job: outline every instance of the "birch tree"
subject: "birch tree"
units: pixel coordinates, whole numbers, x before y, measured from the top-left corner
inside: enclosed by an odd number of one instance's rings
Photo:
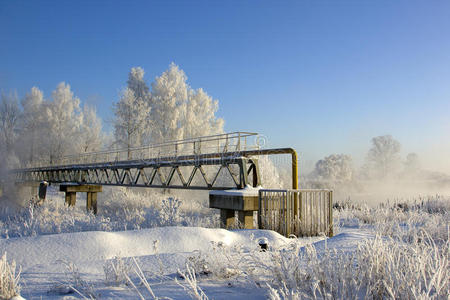
[[[140,98],[136,98],[133,91],[127,87],[122,93],[120,100],[115,106],[114,113],[115,113],[114,132],[116,143],[123,147],[127,148],[128,152],[128,158],[131,158],[131,154],[130,149],[142,145],[142,140],[143,136],[147,136],[150,129],[148,125],[148,117],[150,112],[150,108],[148,104]]]
[[[215,116],[218,109],[218,100],[214,100],[201,88],[195,91],[189,91],[189,97],[186,106],[184,132],[184,138],[196,137],[217,134],[223,133],[224,120]]]
[[[97,115],[95,107],[84,104],[82,117],[83,116],[80,135],[79,147],[80,151],[85,153],[89,152],[93,152],[101,150],[103,143],[102,123],[100,118]]]
[[[80,107],[80,99],[74,96],[69,84],[61,82],[52,93],[52,97],[53,101],[46,104],[45,110],[46,114],[48,131],[45,136],[48,150],[48,155],[51,162],[64,155],[79,153],[79,149],[78,145],[83,117]]]
[[[42,132],[44,120],[43,115],[44,99],[42,91],[36,87],[32,87],[31,91],[25,96],[21,102],[23,108],[22,125],[22,130],[20,139],[20,143],[22,146],[22,157],[25,161],[32,162],[39,158],[42,150],[42,137],[39,135],[46,134]]]
[[[133,91],[135,97],[143,101],[150,101],[151,96],[148,85],[146,83],[144,79],[144,75],[145,73],[143,68],[139,67],[133,67],[130,71],[127,83],[127,87],[132,91]]]
[[[18,103],[17,94],[11,93],[7,95],[3,93],[1,94],[0,105],[0,147],[2,146],[4,153],[12,153],[14,145],[18,132],[19,119],[21,112]]]
[[[153,105],[151,114],[151,118],[153,123],[152,132],[152,143],[157,143],[165,141],[178,140],[182,139],[184,135],[183,125],[184,127],[185,110],[188,94],[187,78],[183,70],[179,69],[176,65],[172,63],[167,71],[163,72],[161,76],[157,77],[152,85],[152,89]]]

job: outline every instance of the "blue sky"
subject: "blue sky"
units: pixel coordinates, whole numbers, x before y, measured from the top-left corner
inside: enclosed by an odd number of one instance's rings
[[[47,97],[60,81],[67,81],[81,101],[95,104],[105,123],[112,118],[111,109],[126,81],[129,69],[134,66],[144,67],[148,83],[174,62],[187,73],[192,88],[201,87],[221,103],[218,115],[225,119],[227,131],[243,130],[260,132],[267,136],[270,146],[293,146],[303,155],[303,165],[310,166],[314,161],[332,153],[348,153],[360,162],[370,146],[370,138],[390,133],[402,143],[404,154],[416,151],[431,168],[450,169],[450,1],[361,1],[75,1],[0,1],[0,91],[16,90],[21,97],[33,86],[41,88]]]

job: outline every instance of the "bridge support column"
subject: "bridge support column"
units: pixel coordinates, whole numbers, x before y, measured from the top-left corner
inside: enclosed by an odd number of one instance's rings
[[[71,206],[75,206],[76,202],[76,192],[87,192],[86,203],[86,209],[89,211],[93,211],[94,214],[97,214],[97,193],[102,191],[102,186],[98,185],[75,185],[62,184],[60,187],[60,191],[65,192],[65,201],[67,205]]]
[[[224,209],[220,209],[220,215],[221,223],[224,228],[234,228],[236,225],[235,212],[234,210]]]
[[[252,229],[254,228],[253,223],[253,211],[238,211],[238,218],[239,222],[243,228],[248,229]]]
[[[87,192],[86,207],[86,208],[88,211],[92,210],[94,214],[97,214],[97,192]]]
[[[75,206],[76,202],[76,192],[66,192],[65,195],[65,203],[69,206]]]
[[[252,193],[247,191],[246,195],[239,190],[223,191],[214,191],[209,193],[209,208],[216,208],[220,209],[221,222],[224,228],[232,228],[236,226],[236,220],[235,213],[237,210],[239,225],[246,229],[253,229],[253,212],[258,210],[259,204],[258,191],[256,188]]]

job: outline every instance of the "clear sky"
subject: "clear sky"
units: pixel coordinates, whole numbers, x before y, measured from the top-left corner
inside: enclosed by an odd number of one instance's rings
[[[266,135],[270,146],[292,146],[302,154],[306,166],[330,153],[350,153],[357,161],[362,159],[370,146],[370,138],[390,133],[403,145],[403,153],[417,152],[424,162],[432,168],[450,169],[450,1],[439,0],[334,1],[38,1],[0,1],[0,90],[7,92],[15,89],[21,97],[33,86],[39,86],[47,97],[60,81],[67,81],[80,100],[96,105],[100,115],[106,121],[112,118],[112,103],[117,101],[119,91],[125,86],[129,69],[135,65],[145,68],[147,81],[151,82],[174,62],[186,72],[193,88],[203,88],[220,103],[219,115],[225,119],[227,131],[256,131]]]

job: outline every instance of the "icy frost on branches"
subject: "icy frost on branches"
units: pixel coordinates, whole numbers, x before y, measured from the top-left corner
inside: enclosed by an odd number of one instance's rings
[[[128,85],[116,106],[115,113],[115,134],[116,142],[129,148],[151,143],[157,143],[207,135],[222,133],[224,121],[214,115],[218,109],[218,101],[211,98],[203,89],[193,90],[187,83],[187,75],[178,66],[172,63],[168,69],[155,79],[151,86],[151,92],[143,79],[144,71],[141,67],[132,68],[129,75]]]
[[[148,119],[148,115],[150,111],[150,108],[146,102],[140,98],[136,98],[135,93],[129,88],[125,88],[119,102],[115,106],[115,115],[116,117],[114,126],[115,128],[115,135],[116,141],[119,145],[124,146],[128,149],[142,145],[142,140],[148,133],[149,128]]]

